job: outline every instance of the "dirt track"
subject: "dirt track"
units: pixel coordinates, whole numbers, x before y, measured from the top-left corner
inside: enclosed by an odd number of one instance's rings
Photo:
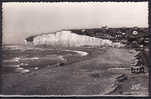
[[[133,54],[129,53],[128,49],[127,49],[108,48],[105,52],[95,57],[89,58],[85,60],[81,61],[78,61],[72,64],[66,64],[62,66],[54,68],[52,68],[48,66],[38,70],[26,74],[2,75],[2,80],[3,84],[2,89],[2,94],[6,94],[29,95],[135,95],[139,94],[143,95],[147,95],[148,81],[148,76],[145,74],[139,74],[137,75],[131,74],[129,68],[132,57],[133,59]],[[117,81],[116,77],[120,75],[125,74],[127,79],[121,82],[117,82]],[[139,84],[140,89],[132,89],[133,85],[136,85]],[[121,70],[119,69],[113,69],[116,68],[122,68]],[[141,80],[142,78],[144,81],[143,83]],[[132,80],[135,79],[135,81]]]

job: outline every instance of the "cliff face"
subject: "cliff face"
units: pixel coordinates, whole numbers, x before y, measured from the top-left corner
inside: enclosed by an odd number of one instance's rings
[[[101,39],[93,37],[83,35],[79,35],[71,32],[72,31],[58,31],[60,32],[45,34],[34,36],[32,42],[31,40],[29,41],[27,37],[26,41],[29,42],[30,42],[34,45],[47,45],[56,46],[71,47],[89,46],[103,46],[105,45],[110,46],[112,45],[112,41],[108,40]]]

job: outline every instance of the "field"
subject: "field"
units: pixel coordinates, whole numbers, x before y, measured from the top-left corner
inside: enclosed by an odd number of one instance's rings
[[[42,48],[22,46],[11,45],[3,47],[3,55],[2,78],[2,85],[1,94],[24,95],[148,95],[148,72],[145,68],[145,73],[141,74],[132,74],[130,70],[130,64],[134,57],[136,53],[134,52],[130,54],[129,49],[125,48],[104,48],[106,47],[98,48],[70,48],[70,50],[83,51],[88,53],[89,55],[83,56],[78,53],[71,51],[66,51],[66,49],[62,49]],[[59,57],[63,55],[63,59]]]

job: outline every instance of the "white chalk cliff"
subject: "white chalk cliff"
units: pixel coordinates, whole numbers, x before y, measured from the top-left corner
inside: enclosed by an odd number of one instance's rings
[[[32,44],[35,45],[46,45],[57,46],[72,47],[88,46],[101,46],[105,45],[108,46],[112,46],[112,41],[98,38],[88,36],[84,35],[79,35],[75,33],[73,33],[70,31],[60,31],[58,32],[46,34],[38,35],[33,38]]]

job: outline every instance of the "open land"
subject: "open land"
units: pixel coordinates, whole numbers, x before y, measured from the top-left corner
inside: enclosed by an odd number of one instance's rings
[[[112,47],[106,48],[75,48],[69,50],[77,50],[83,51],[89,54],[85,56],[80,56],[79,54],[72,52],[59,49],[41,48],[25,48],[25,47],[16,49],[12,48],[8,48],[4,48],[4,53],[3,58],[4,56],[3,66],[2,71],[3,69],[2,78],[2,94],[33,95],[148,95],[148,73],[147,68],[144,74],[132,74],[130,70],[130,64],[134,57],[135,52],[131,53],[130,54],[129,49],[123,48],[110,48]],[[61,54],[66,61],[62,60],[58,58]]]

